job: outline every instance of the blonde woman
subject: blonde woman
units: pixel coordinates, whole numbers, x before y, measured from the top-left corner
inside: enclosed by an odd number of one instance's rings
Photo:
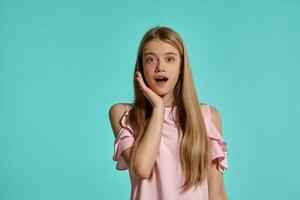
[[[157,26],[147,31],[140,42],[135,66],[134,85],[135,98],[133,104],[119,103],[112,105],[109,111],[109,117],[115,137],[113,160],[117,161],[116,169],[121,170],[128,169],[131,182],[131,200],[227,200],[223,177],[223,171],[227,169],[226,144],[222,137],[221,119],[219,111],[210,104],[199,103],[193,82],[187,52],[182,39],[179,34],[170,28]]]

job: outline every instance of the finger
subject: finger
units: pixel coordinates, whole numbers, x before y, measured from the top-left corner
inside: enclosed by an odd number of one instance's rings
[[[140,72],[137,72],[137,80],[141,89],[145,89],[146,91],[146,87],[147,87],[144,81]]]
[[[140,82],[140,78],[139,77],[138,72],[136,72],[136,77],[135,77],[137,82],[137,86],[138,86],[140,90],[142,90],[142,86]]]

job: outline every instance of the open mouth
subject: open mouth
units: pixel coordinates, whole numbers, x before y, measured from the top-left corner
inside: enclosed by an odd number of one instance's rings
[[[155,78],[156,83],[158,83],[160,85],[164,85],[168,80],[168,78],[164,77],[160,77],[162,78]]]
[[[159,83],[160,82],[164,82],[165,80],[165,82],[169,79],[167,78],[156,78],[155,81]]]

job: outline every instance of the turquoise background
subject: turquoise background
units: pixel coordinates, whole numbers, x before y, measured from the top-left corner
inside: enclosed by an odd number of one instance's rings
[[[300,1],[157,1],[73,1],[69,0],[51,1],[28,1],[0,0],[0,7],[0,200],[64,200],[129,199],[130,191],[130,183],[127,171],[117,171],[112,159],[114,138],[108,116],[109,107],[116,102],[133,102],[133,71],[137,50],[141,37],[149,28],[158,25],[171,27],[181,35],[187,47],[195,83],[200,101],[214,105],[221,113],[223,128],[223,136],[228,145],[228,157],[229,169],[224,175],[226,190],[230,200],[300,199],[299,189],[300,163],[298,158],[300,133],[298,123],[300,112],[299,104],[300,46]]]

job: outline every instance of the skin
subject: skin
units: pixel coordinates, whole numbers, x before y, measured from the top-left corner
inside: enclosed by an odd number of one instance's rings
[[[136,72],[136,79],[142,92],[151,104],[153,108],[152,114],[150,118],[149,123],[145,131],[144,136],[141,140],[138,146],[134,167],[134,171],[138,178],[145,179],[149,179],[151,174],[160,145],[162,133],[163,119],[165,110],[165,106],[171,107],[173,102],[173,93],[175,85],[181,72],[180,67],[179,51],[173,46],[157,39],[155,39],[148,42],[143,49],[143,70],[145,81],[140,72]],[[213,162],[210,167],[208,173],[208,188],[210,200],[227,200],[226,192],[224,187],[223,174],[217,169],[217,165]],[[121,128],[120,121],[126,110],[125,104],[115,104],[110,108],[109,115],[112,128],[116,138]],[[221,134],[221,119],[220,114],[217,109],[212,106],[211,105],[212,121]],[[163,87],[157,85],[154,79],[159,74],[169,77],[167,84]],[[129,163],[131,149],[131,146],[122,152],[122,156],[127,163]]]
[[[158,39],[153,39],[144,46],[142,59],[143,61],[143,72],[145,79],[145,83],[142,79],[141,74],[137,71],[137,80],[139,83],[144,94],[153,106],[160,105],[162,100],[164,105],[171,107],[173,102],[173,94],[174,88],[176,84],[180,73],[180,59],[178,50],[170,44],[162,41]],[[165,86],[159,86],[155,80],[158,75],[163,75],[169,78]],[[148,88],[152,90],[150,91],[148,89]],[[158,98],[160,97],[163,99]]]
[[[217,162],[212,162],[209,168],[208,173],[208,187],[209,199],[212,200],[228,200],[228,198],[225,189],[223,174],[217,169]],[[214,107],[210,105],[211,115],[211,119],[213,123],[217,129],[220,134],[222,134],[222,125],[220,112]]]

